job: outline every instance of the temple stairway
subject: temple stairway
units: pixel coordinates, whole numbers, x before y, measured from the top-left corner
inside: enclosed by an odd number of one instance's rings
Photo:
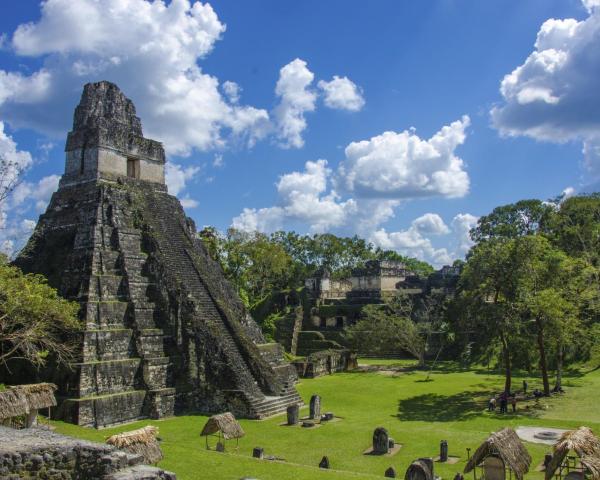
[[[145,201],[152,206],[155,215],[148,222],[158,232],[159,248],[166,261],[178,275],[197,308],[198,315],[206,324],[220,332],[221,347],[227,356],[230,369],[235,378],[234,382],[238,387],[230,392],[247,401],[249,418],[264,418],[285,411],[289,405],[303,403],[294,386],[294,381],[289,378],[289,369],[293,367],[283,360],[283,355],[270,360],[270,367],[282,380],[280,390],[267,395],[262,391],[247,364],[240,346],[235,339],[236,335],[224,314],[219,311],[216,301],[211,295],[195,264],[198,259],[185,225],[179,220],[180,215],[173,215],[173,210],[181,208],[175,198],[164,194],[153,193]]]

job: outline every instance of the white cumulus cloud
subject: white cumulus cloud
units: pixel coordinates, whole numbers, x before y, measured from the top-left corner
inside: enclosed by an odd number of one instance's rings
[[[298,222],[309,225],[309,229],[314,232],[323,232],[330,229],[343,226],[348,220],[349,216],[356,212],[356,202],[351,199],[342,202],[336,192],[328,189],[328,180],[333,172],[327,167],[327,160],[319,160],[315,162],[310,161],[306,162],[304,172],[292,172],[281,176],[276,185],[279,199],[278,205],[259,209],[244,209],[242,213],[233,219],[232,226],[240,230],[270,232],[280,229],[286,224],[293,222]]]
[[[341,163],[338,173],[341,184],[346,191],[353,192],[359,197],[377,197],[402,199],[428,196],[461,197],[467,194],[469,189],[469,178],[462,159],[455,154],[455,149],[466,140],[466,129],[470,123],[469,116],[463,116],[462,119],[445,126],[428,140],[421,139],[412,129],[397,133],[390,130],[368,140],[350,143],[345,150],[346,159]]]
[[[193,148],[204,150],[222,146],[230,137],[253,143],[267,134],[269,119],[267,110],[238,104],[239,86],[236,92],[232,81],[222,86],[229,100],[221,95],[218,78],[203,72],[197,62],[209,54],[226,29],[209,3],[174,0],[170,2],[139,0],[47,0],[41,4],[41,17],[38,21],[20,25],[12,37],[11,45],[17,55],[41,58],[43,66],[31,75],[15,72],[0,71],[0,110],[6,120],[18,126],[26,126],[54,136],[63,136],[72,117],[72,109],[84,83],[106,79],[117,83],[134,102],[143,121],[146,135],[163,141],[169,153],[188,155]]]
[[[307,126],[305,113],[314,111],[317,95],[310,87],[314,79],[314,74],[308,68],[307,63],[303,60],[297,58],[281,68],[279,78],[276,85],[275,92],[280,101],[273,112],[278,132],[277,134],[282,146],[288,148],[292,147],[299,148],[305,144],[302,135]]]
[[[520,135],[551,142],[582,141],[584,146],[584,164],[590,174],[596,179],[600,178],[600,93],[598,87],[600,68],[600,1],[596,0],[583,0],[590,16],[580,22],[574,19],[547,19],[539,29],[533,51],[526,59],[502,80],[500,88],[503,100],[490,111],[493,124],[503,135],[515,136]]]
[[[405,230],[390,232],[383,228],[376,231],[371,235],[370,239],[375,245],[385,249],[395,250],[403,255],[414,257],[427,262],[438,268],[444,265],[451,264],[456,258],[463,258],[468,251],[472,244],[468,231],[476,224],[477,217],[467,213],[462,213],[454,216],[449,228],[439,215],[434,213],[428,213],[411,221],[410,227]],[[432,235],[450,236],[447,242],[447,247],[436,248],[429,236]]]
[[[432,213],[427,213],[416,219],[412,222],[412,226],[420,233],[427,235],[442,235],[446,234],[450,232],[450,230],[443,220],[438,214]]]
[[[165,181],[170,194],[176,196],[186,188],[187,183],[195,177],[201,170],[199,166],[194,166],[182,167],[180,164],[176,164],[172,162],[167,162],[165,168]]]
[[[467,254],[470,249],[474,244],[470,235],[470,230],[477,225],[478,217],[468,213],[460,213],[454,217],[451,224],[455,237],[455,257],[461,257]]]
[[[11,197],[11,205],[14,207],[19,207],[23,205],[27,207],[34,206],[36,213],[40,213],[45,210],[49,202],[51,196],[58,188],[60,177],[59,175],[50,175],[44,177],[35,183],[24,181],[18,184]]]
[[[29,215],[38,214],[45,210],[52,194],[57,189],[60,176],[56,175],[45,176],[35,183],[25,180],[27,173],[33,165],[33,159],[30,153],[19,149],[13,138],[4,131],[4,124],[0,121],[0,159],[6,162],[4,168],[0,169],[0,189],[9,195],[2,195],[0,203],[0,251],[10,256],[16,253],[24,244],[35,227],[35,222],[25,217]]]
[[[324,95],[324,103],[328,108],[346,110],[355,112],[361,110],[365,103],[361,90],[356,84],[346,77],[340,77],[336,75],[329,82],[322,80],[318,82],[318,86],[322,91]]]

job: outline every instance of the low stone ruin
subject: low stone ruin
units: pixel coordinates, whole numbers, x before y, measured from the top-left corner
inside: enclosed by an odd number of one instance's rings
[[[112,446],[77,439],[61,435],[46,429],[37,428],[17,430],[0,426],[0,478],[6,480],[16,480],[22,478],[36,479],[59,478],[86,478],[102,480],[134,480],[142,478],[146,480],[176,480],[176,474],[154,467],[143,465],[143,456],[124,452]]]
[[[358,367],[357,357],[355,353],[349,350],[327,350],[312,353],[305,359],[292,362],[296,369],[299,377],[306,378],[314,378],[339,372],[343,372],[353,370]]]

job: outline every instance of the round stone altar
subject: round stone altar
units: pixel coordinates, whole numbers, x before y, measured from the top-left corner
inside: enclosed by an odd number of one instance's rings
[[[532,443],[540,443],[550,445],[554,445],[559,439],[562,434],[568,430],[554,428],[542,427],[531,427],[521,426],[516,429],[516,432],[520,439]]]

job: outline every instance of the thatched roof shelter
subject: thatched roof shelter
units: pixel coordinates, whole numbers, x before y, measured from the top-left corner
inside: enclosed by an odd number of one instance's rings
[[[9,387],[0,392],[0,420],[4,420],[28,414],[43,408],[49,408],[57,405],[56,399],[54,393],[57,388],[56,385],[49,383],[38,383],[40,384],[21,385]]]
[[[516,433],[512,428],[505,428],[502,430],[494,433],[487,438],[475,452],[468,462],[464,470],[464,474],[472,471],[484,461],[486,457],[493,456],[499,457],[504,463],[515,475],[518,480],[522,480],[524,475],[528,472],[532,459],[528,452]]]
[[[564,432],[559,440],[554,446],[553,456],[545,470],[545,478],[549,480],[562,465],[570,450],[572,450],[578,455],[580,464],[583,468],[588,471],[591,476],[592,480],[600,480],[600,440],[593,433],[591,429],[582,426],[575,430]]]
[[[220,434],[225,440],[234,439],[238,439],[246,435],[241,426],[231,412],[227,412],[225,413],[211,416],[205,425],[200,435],[203,436],[207,436],[216,434]]]
[[[164,458],[157,437],[159,430],[156,426],[147,426],[142,428],[114,435],[105,440],[107,444],[112,445],[120,449],[125,450],[131,453],[141,455],[146,463],[151,464],[157,463]]]

